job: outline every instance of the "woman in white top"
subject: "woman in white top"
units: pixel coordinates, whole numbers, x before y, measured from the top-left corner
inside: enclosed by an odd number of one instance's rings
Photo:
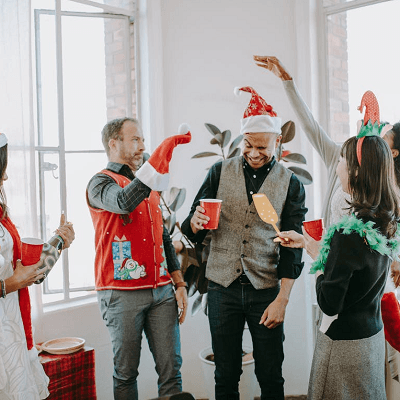
[[[3,182],[8,179],[6,172],[8,157],[7,136],[0,132],[0,400],[36,400],[48,397],[49,393],[47,388],[49,381],[39,361],[38,354],[33,342],[30,315],[30,307],[28,287],[44,276],[41,269],[42,261],[30,266],[23,266],[20,261],[21,255],[21,242],[17,231],[9,217],[8,208],[5,201]],[[64,221],[62,216],[62,224],[56,231],[64,240],[64,247],[68,247],[74,238],[74,231],[72,225]]]

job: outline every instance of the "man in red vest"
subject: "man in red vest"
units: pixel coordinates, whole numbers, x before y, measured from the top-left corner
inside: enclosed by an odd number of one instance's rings
[[[138,400],[137,380],[141,346],[142,331],[145,332],[157,368],[159,397],[182,392],[179,323],[183,323],[186,314],[187,300],[186,284],[183,279],[171,239],[163,223],[158,191],[165,190],[168,186],[169,176],[168,172],[173,150],[179,143],[188,143],[192,137],[186,126],[180,126],[181,134],[168,138],[157,148],[149,159],[143,165],[144,140],[141,128],[137,120],[129,118],[111,120],[102,130],[102,140],[109,160],[107,168],[92,177],[87,188],[87,200],[95,230],[95,286],[102,315],[111,336],[114,355],[114,398],[120,400]]]

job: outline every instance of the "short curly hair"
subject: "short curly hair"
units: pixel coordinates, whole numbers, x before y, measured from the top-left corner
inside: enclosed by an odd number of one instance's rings
[[[134,118],[125,117],[121,118],[114,119],[108,122],[103,128],[101,133],[102,135],[102,140],[107,156],[110,152],[110,149],[108,143],[110,139],[121,139],[120,134],[123,124],[127,121],[132,121],[139,129],[139,124],[138,120]]]

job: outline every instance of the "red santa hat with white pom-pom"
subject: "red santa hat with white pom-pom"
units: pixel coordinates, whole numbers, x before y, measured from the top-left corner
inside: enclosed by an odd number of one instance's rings
[[[163,191],[168,188],[169,178],[169,166],[174,148],[179,144],[189,143],[191,140],[191,135],[189,127],[187,124],[181,124],[178,130],[178,134],[167,138],[157,147],[150,157],[136,173],[136,177],[153,190],[159,191]]]
[[[241,134],[262,132],[267,133],[273,133],[280,134],[281,132],[282,121],[270,105],[251,87],[237,87],[233,90],[236,95],[240,95],[240,91],[251,93],[251,98],[249,104],[244,113],[243,119],[241,119]]]

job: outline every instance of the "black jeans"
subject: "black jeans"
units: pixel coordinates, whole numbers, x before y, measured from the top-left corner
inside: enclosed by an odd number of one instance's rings
[[[262,314],[268,306],[276,297],[279,291],[278,287],[270,289],[257,290],[250,284],[242,285],[237,279],[227,288],[210,281],[208,288],[208,314],[216,367],[215,374],[215,394],[216,400],[235,400],[239,399],[238,385],[241,373],[242,340],[244,325],[246,320],[252,337],[256,376],[261,388],[261,400],[284,400],[282,365],[284,357],[283,350],[284,335],[283,330],[283,324],[273,329],[269,329],[259,324]]]

